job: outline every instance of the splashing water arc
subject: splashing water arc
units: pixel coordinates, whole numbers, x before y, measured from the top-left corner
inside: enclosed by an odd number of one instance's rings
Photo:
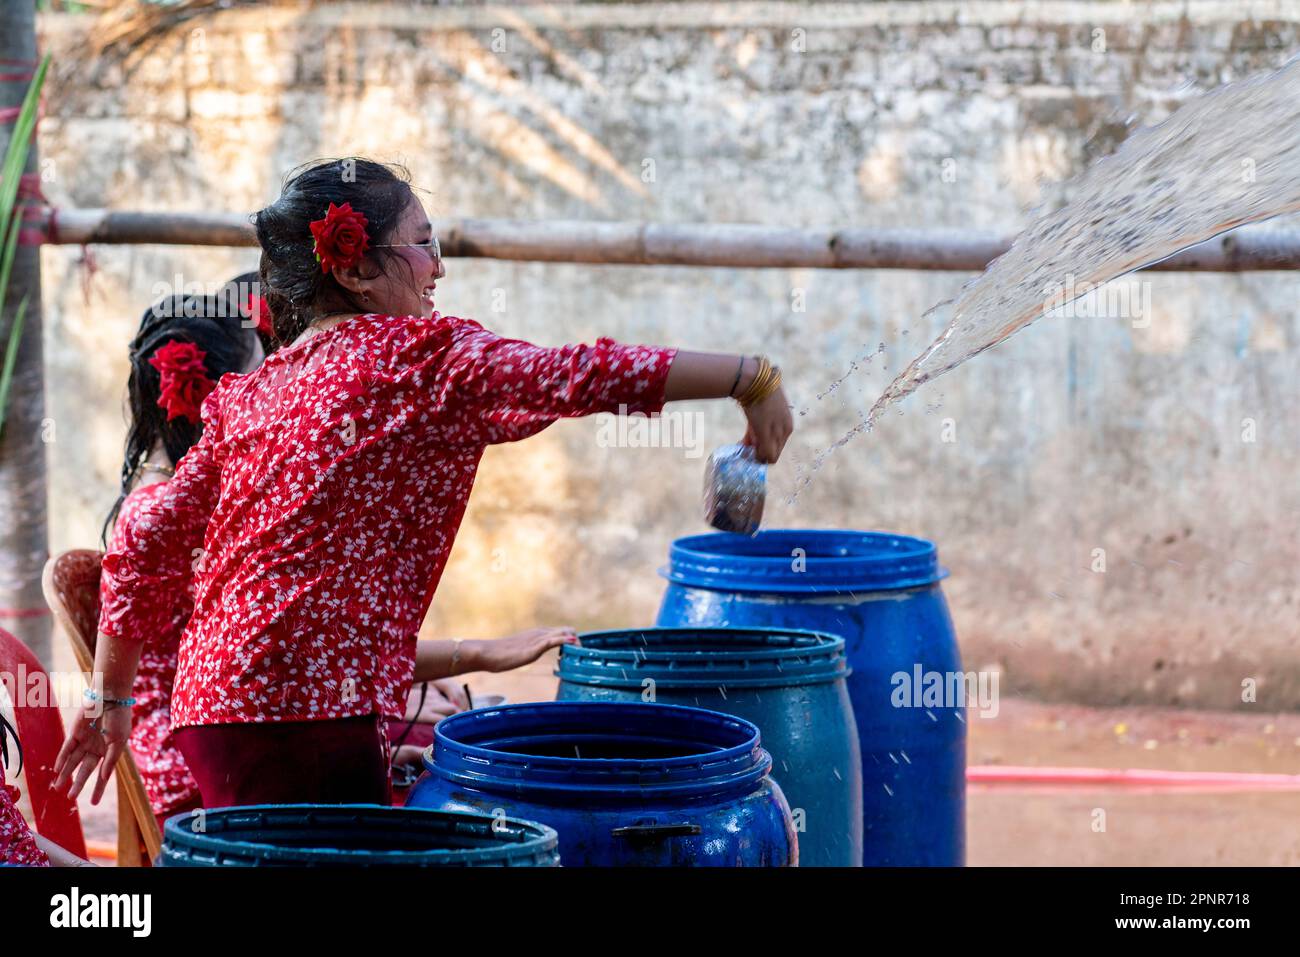
[[[929,381],[1004,340],[1042,316],[1094,288],[1241,225],[1300,210],[1300,56],[1277,71],[1219,87],[1184,104],[1161,124],[1136,131],[1118,149],[1065,185],[1066,205],[1054,211],[1040,211],[1007,251],[963,287],[956,299],[938,303],[925,316],[949,316],[945,330],[897,376],[853,429],[820,453],[798,488],[804,487],[829,454],[872,427],[883,411]]]

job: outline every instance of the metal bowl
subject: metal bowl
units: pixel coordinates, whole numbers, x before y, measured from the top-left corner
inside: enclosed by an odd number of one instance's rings
[[[742,445],[730,445],[714,450],[708,461],[704,483],[704,518],[711,526],[721,531],[752,535],[759,530],[764,508],[766,489],[766,466],[756,461],[753,447]]]

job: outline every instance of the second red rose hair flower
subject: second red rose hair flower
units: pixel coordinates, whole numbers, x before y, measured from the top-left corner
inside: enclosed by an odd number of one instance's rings
[[[158,371],[160,379],[160,394],[157,405],[167,411],[167,421],[183,416],[194,425],[199,424],[201,404],[216,385],[208,375],[205,364],[206,352],[191,342],[172,340],[163,345],[148,360],[149,364]]]
[[[273,331],[270,310],[264,299],[250,292],[243,303],[243,313],[255,323],[256,330],[260,333],[267,336],[273,336]]]

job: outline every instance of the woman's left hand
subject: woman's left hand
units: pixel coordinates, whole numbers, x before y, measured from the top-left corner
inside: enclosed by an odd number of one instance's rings
[[[569,626],[533,629],[500,639],[479,641],[476,645],[472,669],[493,672],[502,672],[530,664],[551,649],[568,644],[578,644],[579,640],[575,630]]]

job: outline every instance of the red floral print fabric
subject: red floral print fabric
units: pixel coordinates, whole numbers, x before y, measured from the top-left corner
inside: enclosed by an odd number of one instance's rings
[[[143,636],[166,619],[172,598],[194,576],[195,609],[182,640],[172,704],[172,726],[322,719],[378,714],[400,719],[412,680],[416,634],[442,574],[486,445],[527,438],[561,417],[621,411],[650,414],[660,411],[674,350],[613,342],[546,348],[496,335],[472,320],[435,315],[431,318],[361,315],[278,350],[248,376],[227,375],[203,404],[203,437],[182,460],[174,477],[123,534],[104,560],[103,634]]]
[[[132,694],[136,700],[132,715],[133,724],[129,745],[144,782],[154,814],[160,817],[193,804],[199,797],[198,788],[172,735],[170,706],[181,636],[193,610],[192,586],[188,582],[185,587],[172,590],[168,596],[172,600],[150,602],[146,608],[149,616],[136,618],[137,637],[144,642]],[[166,488],[167,482],[156,482],[137,487],[123,501],[114,529],[110,550],[141,521],[150,521],[147,508]],[[161,547],[184,548],[184,543],[177,539],[162,539]],[[186,551],[174,557],[173,563],[183,565],[192,559]],[[109,591],[101,581],[101,608]]]

